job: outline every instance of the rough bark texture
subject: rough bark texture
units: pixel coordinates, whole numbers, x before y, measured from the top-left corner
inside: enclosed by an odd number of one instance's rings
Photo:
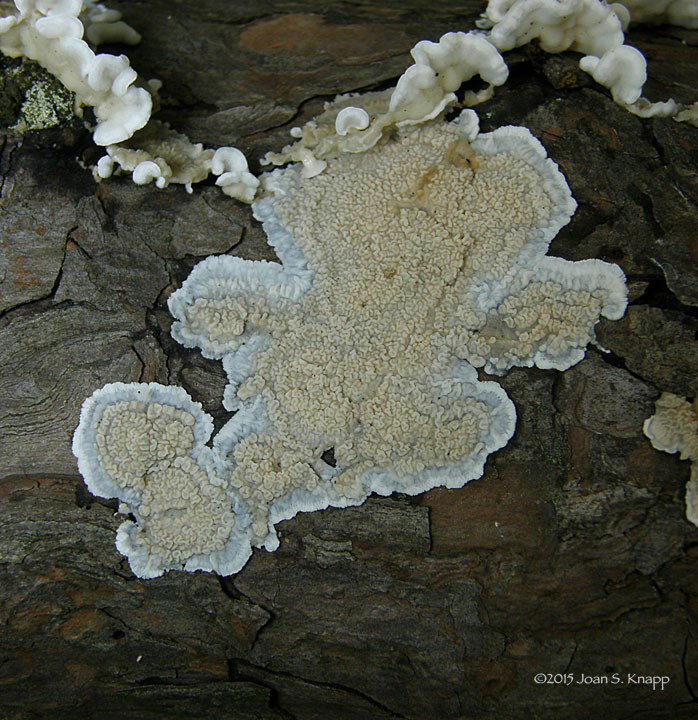
[[[512,78],[481,110],[483,130],[521,123],[539,137],[567,177],[580,209],[552,245],[551,253],[571,259],[595,257],[621,264],[628,277],[632,303],[622,321],[600,323],[597,337],[609,353],[590,347],[585,360],[565,373],[517,368],[500,381],[519,410],[517,433],[506,448],[489,459],[484,477],[458,490],[437,489],[415,498],[371,498],[363,507],[301,515],[280,525],[281,547],[273,555],[260,550],[234,578],[172,572],[157,580],[139,581],[114,547],[115,503],[88,495],[69,446],[83,399],[107,381],[153,381],[183,385],[222,425],[222,366],[173,343],[165,301],[197,261],[212,252],[273,259],[250,212],[212,187],[153,189],[117,177],[97,185],[75,159],[88,163],[98,157],[88,135],[73,123],[19,137],[7,131],[0,144],[0,718],[203,718],[273,720],[541,718],[694,718],[698,716],[698,530],[683,517],[687,463],[652,449],[641,428],[661,390],[692,396],[698,392],[698,130],[666,119],[642,120],[625,112],[577,68],[575,55],[548,56],[531,46],[508,54]],[[472,27],[481,5],[470,0],[448,6],[414,0],[368,3],[194,0],[113,3],[144,38],[128,55],[141,75],[164,80],[162,117],[207,145],[236,144],[248,153],[254,171],[261,154],[286,142],[288,128],[310,118],[333,94],[391,85],[409,63],[408,50],[417,40]],[[698,33],[664,27],[632,30],[628,39],[649,57],[649,97],[689,101],[698,86]],[[536,684],[537,674],[569,673],[573,682]],[[667,676],[663,689],[632,682],[640,676]],[[608,679],[607,684],[585,684],[582,677]]]

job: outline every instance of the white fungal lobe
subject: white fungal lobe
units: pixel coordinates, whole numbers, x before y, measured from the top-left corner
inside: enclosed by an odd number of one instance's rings
[[[370,117],[367,111],[358,107],[348,106],[340,110],[336,116],[335,125],[335,129],[338,135],[343,136],[347,134],[350,130],[355,129],[362,130],[368,127],[370,121]]]
[[[94,441],[98,461],[104,474],[119,487],[136,491],[131,508],[139,522],[137,540],[165,565],[185,562],[191,555],[212,553],[225,545],[234,523],[230,500],[222,488],[211,481],[205,472],[189,454],[195,446],[194,427],[197,419],[190,413],[167,404],[131,400],[107,405],[102,411],[94,431]]]

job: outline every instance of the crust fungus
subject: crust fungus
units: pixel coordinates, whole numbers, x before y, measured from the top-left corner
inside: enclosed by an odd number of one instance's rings
[[[422,41],[411,50],[414,61],[391,91],[337,96],[317,118],[290,133],[296,142],[266,157],[266,164],[291,165],[255,178],[236,148],[206,149],[150,117],[158,81],[140,84],[126,57],[95,53],[91,46],[105,40],[135,43],[140,37],[113,12],[89,0],[15,0],[17,14],[0,18],[0,51],[36,59],[75,93],[76,104],[95,107],[94,141],[107,148],[94,171],[98,180],[123,169],[138,183],[183,184],[187,190],[213,172],[222,191],[251,205],[282,265],[222,256],[202,261],[169,300],[175,340],[222,362],[228,379],[222,405],[235,414],[211,441],[212,421],[183,389],[155,384],[108,384],[85,401],[72,447],[90,491],[122,500],[122,508],[135,516],[120,526],[116,543],[139,577],[155,577],[172,568],[237,573],[255,547],[277,548],[276,523],[300,512],[359,504],[371,493],[419,493],[437,486],[458,487],[481,475],[488,455],[506,445],[515,428],[515,408],[498,383],[479,380],[476,367],[500,376],[516,365],[564,370],[582,358],[600,317],[619,318],[627,306],[624,277],[620,267],[594,259],[574,262],[547,256],[549,243],[577,207],[558,168],[526,128],[506,127],[481,135],[472,109],[448,124],[441,119],[462,83],[479,74],[487,88],[464,96],[464,105],[481,103],[509,73],[500,52],[538,38],[546,51],[574,50],[584,54],[580,65],[611,91],[615,100],[639,115],[667,115],[696,124],[696,106],[650,102],[641,97],[646,65],[640,52],[622,43],[630,20],[668,21],[698,27],[693,0],[628,0],[622,5],[590,0],[490,0],[480,31],[447,33],[438,42]],[[665,393],[644,428],[655,447],[696,460],[698,425],[696,405]],[[687,490],[687,517],[698,525],[698,482],[693,467]]]
[[[682,460],[687,459],[691,461],[691,471],[685,494],[686,508],[686,517],[692,523],[698,526],[698,400],[691,402],[672,393],[663,392],[655,404],[655,414],[646,420],[643,426],[644,433],[650,440],[653,448],[669,453],[679,452]]]
[[[222,403],[235,414],[207,446],[212,422],[182,390],[155,385],[109,385],[96,392],[84,405],[73,448],[91,491],[121,497],[135,517],[120,528],[117,543],[137,574],[149,578],[172,568],[211,569],[226,575],[241,569],[254,546],[273,550],[279,545],[274,524],[299,512],[359,504],[371,493],[419,493],[437,486],[458,487],[482,474],[487,455],[506,445],[515,428],[515,408],[498,383],[478,380],[476,366],[501,375],[515,365],[563,369],[580,360],[600,315],[617,319],[625,309],[625,281],[619,267],[595,260],[575,263],[545,256],[549,243],[577,207],[562,175],[527,129],[509,127],[478,135],[476,114],[469,109],[458,121],[403,126],[394,137],[360,153],[346,153],[326,160],[324,172],[308,178],[301,163],[263,175],[264,197],[252,205],[283,265],[222,256],[203,260],[169,301],[175,340],[222,362],[229,380]],[[335,463],[322,459],[331,448]]]

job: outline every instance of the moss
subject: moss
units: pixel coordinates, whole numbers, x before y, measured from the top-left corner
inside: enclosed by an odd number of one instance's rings
[[[20,59],[11,59],[0,56],[0,126],[20,132],[44,129],[61,125],[82,124],[74,112],[74,96],[54,77],[36,63]]]

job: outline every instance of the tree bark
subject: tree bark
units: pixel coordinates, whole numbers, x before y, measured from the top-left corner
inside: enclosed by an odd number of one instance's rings
[[[221,426],[230,416],[220,406],[225,379],[221,365],[173,342],[166,300],[203,256],[228,253],[251,259],[275,259],[250,211],[206,182],[188,196],[182,187],[138,187],[122,176],[97,184],[82,166],[99,157],[87,134],[70,124],[20,137],[8,129],[0,138],[0,718],[228,718],[236,720],[408,720],[692,718],[698,716],[698,530],[683,516],[688,463],[653,449],[641,429],[662,390],[695,397],[698,391],[698,129],[669,119],[639,119],[612,102],[610,94],[577,68],[578,54],[548,55],[531,45],[507,54],[511,77],[479,111],[483,132],[508,124],[528,126],[565,174],[580,208],[551,245],[550,254],[574,260],[594,257],[621,264],[628,278],[631,303],[623,320],[601,322],[584,361],[566,372],[516,368],[499,380],[517,407],[517,430],[507,447],[489,458],[484,476],[458,490],[436,489],[414,498],[371,498],[361,507],[300,515],[279,525],[281,547],[273,554],[259,549],[237,576],[173,572],[154,580],[138,580],[114,546],[116,502],[90,496],[77,470],[70,443],[83,399],[107,382],[158,382],[183,386]],[[417,0],[378,3],[154,0],[112,3],[144,37],[128,54],[139,75],[163,80],[161,118],[207,146],[234,145],[246,152],[257,172],[261,155],[288,142],[288,129],[313,117],[334,94],[389,87],[411,62],[408,52],[417,40],[472,28],[482,5],[475,0],[441,6]],[[649,58],[648,97],[693,102],[698,84],[698,32],[665,27],[631,29],[627,39]],[[647,685],[646,677],[667,677],[662,687]]]

